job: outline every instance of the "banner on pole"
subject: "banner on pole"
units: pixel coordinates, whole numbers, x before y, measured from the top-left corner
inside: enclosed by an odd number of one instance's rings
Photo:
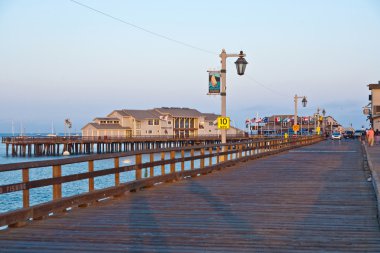
[[[220,71],[208,71],[209,75],[209,90],[208,95],[219,95],[220,93],[220,88],[221,76]]]

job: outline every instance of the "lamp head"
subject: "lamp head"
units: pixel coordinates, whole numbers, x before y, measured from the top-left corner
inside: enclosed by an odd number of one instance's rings
[[[307,101],[306,97],[303,97],[302,102],[303,107],[306,107],[307,103]]]
[[[239,57],[236,61],[235,63],[236,65],[238,75],[244,75],[246,66],[249,63],[245,60],[243,51],[240,51]]]

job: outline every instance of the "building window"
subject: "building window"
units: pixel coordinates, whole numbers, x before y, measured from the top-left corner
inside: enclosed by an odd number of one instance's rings
[[[214,125],[213,122],[209,122],[209,126],[213,126]]]
[[[380,114],[380,106],[379,105],[375,105],[373,106],[374,108],[374,114]]]
[[[159,125],[159,120],[157,119],[154,120],[154,125]]]
[[[103,120],[100,121],[101,124],[105,124],[107,122]]]
[[[148,130],[148,134],[152,134],[152,130]]]
[[[141,122],[140,121],[136,121],[136,127],[137,129],[141,129]]]
[[[171,125],[171,121],[168,121],[167,124]]]
[[[148,125],[153,125],[153,120],[148,120]]]

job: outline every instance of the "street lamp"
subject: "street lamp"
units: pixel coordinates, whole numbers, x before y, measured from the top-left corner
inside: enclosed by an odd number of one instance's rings
[[[325,122],[325,118],[326,112],[324,108],[322,111],[323,118],[322,121],[322,126],[323,132],[325,135],[326,129]]]
[[[227,54],[224,48],[222,51],[220,55],[222,67],[220,73],[221,71],[221,115],[222,117],[226,117],[226,59],[229,57],[239,57],[235,62],[237,70],[238,75],[244,75],[245,70],[246,66],[248,63],[245,59],[244,57],[247,56],[242,52],[244,51],[240,51],[240,54]],[[221,129],[221,140],[222,144],[226,143],[226,139],[227,131],[226,129]]]
[[[302,103],[303,107],[306,107],[307,103],[307,101],[306,96],[300,96],[300,97],[296,95],[294,97],[295,108],[294,121],[294,125],[297,125],[298,118],[297,111],[297,107],[298,99],[302,99]],[[297,131],[294,131],[294,134],[297,134]]]

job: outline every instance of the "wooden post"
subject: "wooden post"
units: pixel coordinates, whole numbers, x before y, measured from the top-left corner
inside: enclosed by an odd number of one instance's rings
[[[181,171],[184,171],[185,169],[185,163],[183,160],[181,163]],[[184,159],[185,155],[185,151],[183,150],[181,150],[181,158]]]
[[[54,184],[53,187],[53,200],[61,199],[62,197],[62,192],[61,185],[60,183],[58,184]],[[61,177],[61,165],[57,165],[53,166],[53,176],[54,178]]]
[[[161,175],[165,175],[165,166],[163,163],[161,166]],[[165,152],[161,152],[161,161],[164,161],[165,159]]]
[[[192,158],[191,163],[191,170],[195,169],[194,168],[194,161]],[[190,155],[193,159],[194,155],[194,149],[191,149],[190,154]]]
[[[93,191],[94,189],[94,178],[92,177],[90,178],[89,179],[89,191]],[[88,161],[88,170],[89,172],[93,172],[94,170],[94,161]]]
[[[216,155],[217,159],[217,164],[221,163],[220,162],[219,151],[220,153],[220,147],[218,146],[216,151],[217,153],[217,157]]]
[[[214,157],[210,156],[209,158],[209,166],[213,165],[212,164],[212,158]],[[210,146],[209,151],[209,155],[210,155],[214,152],[212,152],[212,149]]]
[[[150,177],[154,177],[154,168],[152,165],[150,168]],[[154,162],[154,153],[151,153],[150,156],[150,162]]]
[[[170,167],[170,173],[175,173],[175,164],[176,164],[175,162],[171,162]],[[171,151],[170,154],[170,159],[173,159],[171,160],[175,159],[175,153],[176,153],[175,151]]]
[[[121,173],[117,172],[115,174],[115,186],[118,186],[120,183],[120,174]],[[119,167],[119,157],[115,157],[117,158],[114,158],[114,165],[115,169],[118,169]]]
[[[25,189],[24,191],[23,189],[23,208],[28,208],[30,205],[30,198],[29,189]],[[25,183],[29,181],[29,169],[22,169],[22,173],[23,183]]]
[[[200,163],[200,167],[201,169],[205,167],[205,159],[203,158],[201,158]],[[205,155],[205,149],[203,148],[201,148],[200,153],[201,156]]]
[[[137,154],[135,158],[136,163],[135,164],[137,165],[136,170],[136,180],[138,180],[142,178],[142,156],[141,154]]]

